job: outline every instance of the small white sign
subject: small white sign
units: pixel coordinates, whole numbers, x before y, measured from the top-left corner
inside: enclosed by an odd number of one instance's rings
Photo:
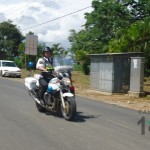
[[[137,63],[138,65],[137,61],[138,63],[137,59],[133,59],[133,68],[138,68],[138,66]]]

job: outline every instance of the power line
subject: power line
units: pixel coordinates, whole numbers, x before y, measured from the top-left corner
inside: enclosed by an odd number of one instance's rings
[[[31,2],[27,3],[27,4],[17,8],[10,9],[8,12],[8,13],[3,14],[5,15],[9,15],[7,14],[13,13],[16,11],[18,11],[18,10],[23,8],[31,4],[32,3],[33,3],[38,0],[32,0]],[[12,10],[13,10],[13,11],[12,12]]]
[[[11,12],[11,13],[14,13],[22,8],[23,8],[27,6],[30,4],[38,0],[33,0],[30,3],[28,3],[26,5],[22,5],[22,6],[17,8],[17,10],[15,8],[10,10],[15,10]],[[46,4],[46,6],[53,6],[53,4],[54,2],[59,2],[60,0],[43,1],[47,3],[44,3],[44,6]],[[28,13],[26,14],[27,10],[26,11],[22,11],[22,15],[20,14],[21,15],[13,19],[11,19],[12,21],[18,20],[19,18],[25,17]],[[31,10],[30,13],[36,12],[37,10]],[[2,19],[2,17],[0,13],[0,19]],[[42,6],[39,7],[36,7],[40,9]],[[6,15],[11,14],[9,12]],[[28,0],[29,1],[29,0]],[[19,8],[20,8],[20,9]],[[24,13],[25,13],[25,14]],[[5,14],[4,14],[5,15]],[[2,21],[2,20],[1,20]]]
[[[53,3],[55,2],[59,2],[61,0],[56,0],[58,1],[53,1],[47,2],[45,3],[47,7],[50,6],[54,6]],[[13,19],[12,21],[20,18],[24,16],[25,15],[21,15],[21,16]],[[30,13],[33,13],[39,11],[37,10],[31,10]],[[23,14],[24,12],[26,16],[27,14],[26,13],[28,10],[24,11]],[[39,6],[41,7],[36,7],[39,9],[43,6]]]
[[[7,15],[11,13],[15,13],[15,12],[20,10],[20,9],[24,8],[32,3],[36,2],[38,0],[34,0],[30,2],[25,5],[23,5],[20,7],[12,9],[10,9],[15,11],[8,11],[10,12],[3,14],[5,15]],[[50,0],[52,1],[46,3],[47,6],[54,6],[52,5],[48,5],[50,4],[54,4],[52,3],[57,2],[61,0],[52,0],[54,1]],[[14,18],[12,21],[16,19],[20,18],[24,15],[21,15],[21,17]],[[2,17],[1,16],[2,14],[0,14],[0,20]],[[41,6],[42,7],[37,7],[39,8],[43,7]],[[34,12],[35,12],[35,11],[34,10]]]
[[[68,16],[78,12],[82,11],[91,7],[93,6],[89,6],[81,9],[67,14],[53,19],[42,23],[38,24],[34,26],[29,27],[24,29],[22,29],[22,31],[26,30],[37,27],[38,26],[40,26],[47,23],[60,19]]]
[[[53,5],[54,2],[59,2],[60,0],[57,0],[57,1],[50,1],[50,2],[45,3],[48,8],[48,6],[55,6]],[[28,13],[26,14],[27,10],[24,12],[25,15],[22,14],[21,16],[18,16],[18,17],[13,19],[12,21],[18,20],[17,19],[20,19],[20,18],[28,15]],[[38,10],[33,10],[30,13],[34,13],[34,12],[37,12]],[[42,6],[39,7],[36,7],[40,9]],[[70,4],[74,4],[74,3],[70,3]],[[69,7],[71,7],[69,6]],[[62,0],[61,0],[62,1]],[[67,7],[68,8],[68,7]]]

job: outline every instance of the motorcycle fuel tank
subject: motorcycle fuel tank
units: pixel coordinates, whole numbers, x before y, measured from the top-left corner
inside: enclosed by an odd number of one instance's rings
[[[53,90],[59,91],[59,86],[55,84],[51,83],[50,84],[49,82],[47,91],[50,92],[55,91]]]

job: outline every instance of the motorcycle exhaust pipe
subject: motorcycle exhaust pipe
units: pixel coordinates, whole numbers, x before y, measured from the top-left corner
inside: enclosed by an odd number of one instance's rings
[[[28,90],[31,96],[34,100],[36,102],[39,104],[41,104],[39,99],[35,97],[33,93],[31,92],[33,91]]]
[[[41,104],[39,100],[36,98],[35,101],[39,104]]]

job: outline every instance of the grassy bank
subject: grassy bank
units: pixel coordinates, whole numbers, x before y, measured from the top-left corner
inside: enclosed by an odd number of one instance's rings
[[[73,85],[77,88],[81,90],[88,89],[90,88],[90,76],[88,75],[84,75],[84,74],[80,72],[75,71],[71,73],[73,74],[72,75]]]

